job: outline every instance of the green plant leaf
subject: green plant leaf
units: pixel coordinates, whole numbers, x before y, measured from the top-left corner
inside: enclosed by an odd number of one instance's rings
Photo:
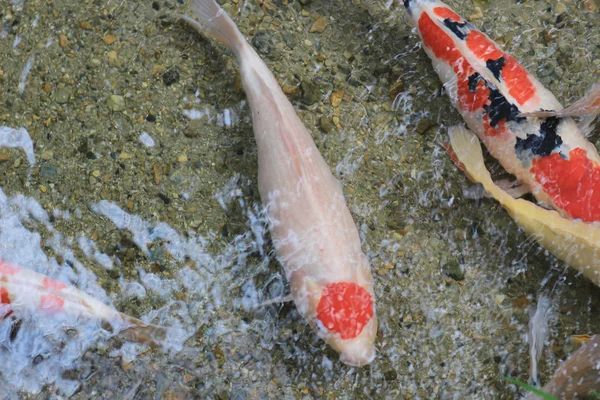
[[[558,398],[539,389],[528,384],[512,378],[510,377],[506,377],[506,376],[502,378],[507,381],[533,393],[541,397],[546,400],[559,400]]]

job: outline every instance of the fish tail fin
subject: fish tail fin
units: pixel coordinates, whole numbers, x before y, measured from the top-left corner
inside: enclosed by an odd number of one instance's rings
[[[456,158],[462,165],[461,169],[463,169],[471,179],[483,185],[484,189],[488,192],[495,198],[502,203],[506,196],[511,197],[494,183],[490,174],[485,165],[480,143],[476,135],[467,129],[463,127],[456,126],[449,129],[450,143]]]
[[[194,0],[191,7],[194,14],[198,21],[184,15],[178,16],[185,21],[202,34],[210,36],[219,41],[237,54],[237,50],[247,41],[245,39],[235,24],[231,19],[215,0]]]
[[[161,326],[145,323],[138,319],[122,313],[120,315],[126,325],[119,333],[120,334],[135,342],[146,344],[153,347],[164,347],[168,337],[168,328]]]

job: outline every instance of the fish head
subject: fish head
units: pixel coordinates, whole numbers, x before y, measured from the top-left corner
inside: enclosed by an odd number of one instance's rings
[[[374,341],[377,333],[377,320],[375,314],[374,294],[372,287],[372,279],[359,279],[329,282],[322,282],[304,275],[301,279],[290,279],[291,292],[297,308],[313,329],[324,341],[340,354],[340,360],[350,366],[360,366],[368,364],[375,358],[376,352]]]
[[[415,25],[419,18],[422,8],[423,3],[434,3],[430,0],[402,0],[403,4],[412,23]]]

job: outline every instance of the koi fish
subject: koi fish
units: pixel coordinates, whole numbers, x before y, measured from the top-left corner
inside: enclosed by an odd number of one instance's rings
[[[6,319],[13,316],[17,317],[21,314],[38,315],[50,317],[68,316],[98,320],[111,326],[113,332],[118,333],[134,341],[160,347],[167,336],[167,329],[159,326],[147,324],[140,320],[117,311],[80,290],[59,281],[25,268],[0,260],[0,320]]]
[[[290,284],[291,296],[299,312],[317,334],[321,338],[340,354],[341,362],[358,367],[370,363],[375,357],[374,341],[377,330],[372,277],[368,260],[362,251],[358,232],[345,201],[341,187],[315,145],[310,134],[301,121],[271,72],[248,42],[244,38],[234,23],[214,0],[194,0],[192,9],[199,22],[187,16],[180,17],[202,34],[215,38],[229,48],[235,55],[239,65],[242,82],[250,106],[259,160],[258,183],[261,200],[265,206],[276,253]]]
[[[600,84],[594,85],[585,97],[564,110],[556,97],[510,55],[500,49],[498,45],[439,0],[403,0],[404,5],[423,42],[425,51],[432,60],[434,68],[445,86],[453,104],[463,117],[470,129],[474,131],[490,152],[509,173],[513,174],[522,185],[526,185],[541,204],[559,211],[563,216],[588,222],[600,221],[600,157],[596,149],[583,135],[594,116],[600,112]],[[593,116],[582,120],[579,127],[571,117],[585,115]]]
[[[529,201],[522,199],[516,199],[493,182],[490,174],[485,166],[481,147],[477,138],[471,131],[461,127],[453,127],[449,132],[451,145],[456,157],[470,177],[476,182],[480,183],[488,193],[504,207],[519,226],[545,248],[557,257],[576,269],[595,284],[600,287],[600,225],[572,220],[563,217],[556,211],[543,208]]]

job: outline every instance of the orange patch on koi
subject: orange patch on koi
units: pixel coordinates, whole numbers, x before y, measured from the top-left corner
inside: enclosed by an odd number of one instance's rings
[[[64,311],[64,300],[56,295],[50,294],[43,294],[40,299],[40,306],[41,310],[51,314],[59,313]]]
[[[445,19],[447,18],[455,22],[462,22],[462,18],[452,10],[446,7],[434,7],[433,12],[438,16]]]
[[[362,287],[352,282],[337,282],[328,285],[323,291],[317,309],[317,317],[329,331],[340,334],[341,338],[345,340],[357,337],[372,317],[374,313],[372,296]]]
[[[0,274],[14,275],[20,271],[22,267],[15,266],[4,261],[0,260]]]
[[[559,208],[564,210],[571,219],[580,219],[585,222],[591,222],[600,220],[600,166],[588,158],[584,149],[576,148],[570,152],[568,160],[563,159],[557,152],[542,158],[534,159],[531,170],[537,181],[541,184],[545,191]]]
[[[59,281],[51,278],[46,277],[43,281],[43,286],[47,288],[53,289],[59,291],[67,287],[67,285],[62,282]]]
[[[529,100],[535,95],[536,91],[535,87],[529,78],[529,75],[525,68],[518,63],[513,57],[497,48],[494,42],[481,32],[472,29],[465,40],[468,47],[476,56],[485,62],[492,60],[497,60],[503,56],[506,62],[501,70],[501,77],[507,88],[509,93],[519,104],[523,104]]]
[[[4,287],[0,287],[0,318],[5,318],[9,316],[13,313],[13,311],[10,305],[11,303],[8,292]]]

